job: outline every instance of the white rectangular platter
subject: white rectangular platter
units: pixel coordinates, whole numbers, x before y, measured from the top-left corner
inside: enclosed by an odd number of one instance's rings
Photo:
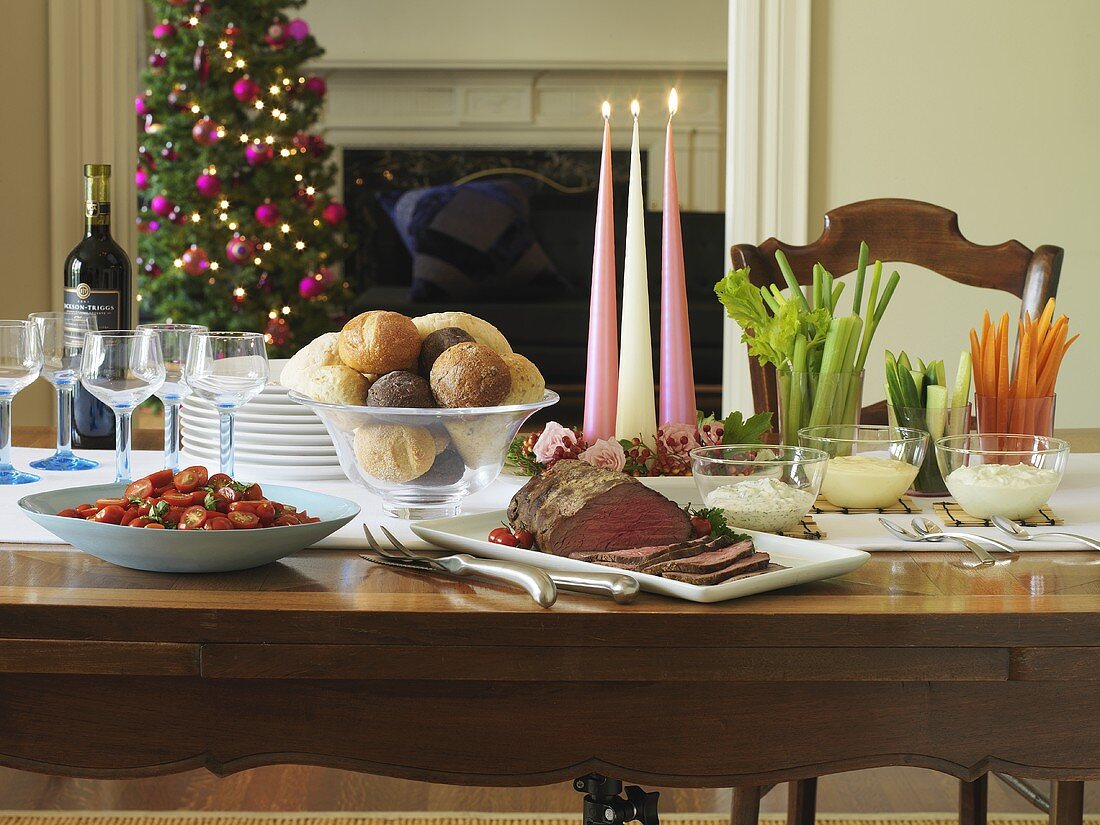
[[[715,585],[701,586],[630,571],[620,571],[635,578],[643,591],[701,603],[713,603],[839,576],[858,568],[870,558],[867,552],[839,547],[818,541],[811,541],[746,530],[752,537],[756,547],[769,553],[773,561],[785,568]],[[411,522],[410,527],[417,536],[440,547],[481,557],[524,563],[552,571],[579,572],[607,572],[613,568],[549,554],[491,543],[487,539],[488,533],[507,519],[504,510],[449,518]]]

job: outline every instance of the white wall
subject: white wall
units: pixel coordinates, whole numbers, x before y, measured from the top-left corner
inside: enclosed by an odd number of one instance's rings
[[[1058,425],[1065,427],[1096,426],[1100,409],[1100,385],[1094,370],[1100,355],[1100,170],[1100,54],[1094,39],[1100,28],[1100,1],[1082,0],[1036,3],[1031,0],[813,0],[810,237],[817,234],[823,212],[836,205],[878,196],[910,197],[937,203],[958,212],[962,231],[976,243],[991,244],[1015,237],[1031,248],[1046,242],[1066,248],[1058,308],[1071,316],[1071,328],[1084,333],[1064,364],[1058,388]],[[907,269],[877,343],[955,360],[970,326],[978,324],[983,308],[1018,311],[1018,303],[1004,295],[957,286],[924,272]],[[867,401],[881,397],[882,368],[868,377]]]
[[[629,68],[675,67],[723,69],[726,63],[726,0],[679,0],[675,3],[656,0],[422,0],[310,0],[301,13],[327,51],[324,63],[369,66],[426,68],[485,65],[523,67],[601,67],[607,65]]]

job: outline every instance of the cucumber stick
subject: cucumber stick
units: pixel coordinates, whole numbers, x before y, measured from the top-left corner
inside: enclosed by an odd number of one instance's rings
[[[932,441],[941,438],[944,434],[946,419],[946,412],[948,395],[946,387],[939,385],[929,385],[926,390],[927,394],[925,422]]]

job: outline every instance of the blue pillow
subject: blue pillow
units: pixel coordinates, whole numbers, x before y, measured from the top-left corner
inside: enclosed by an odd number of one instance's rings
[[[556,283],[556,270],[537,240],[530,226],[528,198],[522,187],[513,181],[476,181],[459,185],[448,184],[406,191],[382,193],[379,198],[413,259],[410,298],[415,301],[436,301],[449,298],[507,299],[530,296],[546,290]]]

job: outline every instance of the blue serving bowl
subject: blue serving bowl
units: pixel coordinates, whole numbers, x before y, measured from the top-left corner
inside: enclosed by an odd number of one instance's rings
[[[68,488],[25,496],[17,503],[26,515],[63,541],[84,552],[122,567],[161,573],[209,573],[242,570],[270,563],[308,547],[335,532],[358,515],[361,507],[352,501],[292,487],[263,484],[264,493],[273,500],[294,506],[320,519],[318,523],[249,530],[209,531],[149,530],[87,521],[54,515],[61,510],[101,498],[122,497],[126,484],[105,484]]]

